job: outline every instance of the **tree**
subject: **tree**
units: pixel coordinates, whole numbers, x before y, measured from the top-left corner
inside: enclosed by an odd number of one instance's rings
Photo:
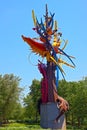
[[[87,113],[86,115],[87,111],[87,78],[84,78],[83,80],[76,82],[67,82],[63,80],[59,81],[59,86],[58,91],[59,95],[62,95],[69,103],[69,110],[66,114],[67,118],[67,122],[71,123],[72,127],[73,126],[79,125],[77,126],[79,127],[83,126],[84,122],[86,125],[85,120],[87,121]]]
[[[30,120],[28,121],[33,120],[35,119],[36,109],[34,106],[34,103],[31,96],[29,95],[27,95],[24,99],[24,108],[25,112],[24,110],[24,116],[25,120]]]
[[[82,127],[80,126],[84,124],[84,120],[87,119],[87,83],[86,85],[87,81],[85,80],[81,80],[83,81],[80,81],[76,84],[78,84],[77,87],[77,94],[75,100],[75,107],[76,105],[75,109],[76,107],[75,112],[78,124],[78,127]]]
[[[24,108],[20,102],[18,102],[14,105],[16,106],[13,113],[10,118],[11,119],[19,121],[22,121],[23,120],[25,115],[24,114]]]
[[[30,87],[30,93],[29,93],[32,97],[32,99],[35,105],[37,105],[37,102],[40,97],[41,93],[41,89],[40,91],[41,88],[40,81],[39,81],[35,79],[32,81],[32,85]]]
[[[29,89],[30,87],[30,92],[29,93],[24,99],[25,112],[25,116],[30,119],[36,120],[37,123],[37,121],[39,116],[38,113],[38,100],[39,100],[41,96],[41,94],[40,90],[41,92],[40,87],[40,81],[39,81],[35,79],[32,81],[31,87],[30,85]]]
[[[12,74],[5,74],[4,76],[0,75],[0,118],[1,122],[7,122],[8,119],[11,118],[11,117],[13,114],[16,107],[16,105],[19,101],[20,92],[22,91],[22,88],[19,87],[19,82],[21,79],[19,77],[15,76]]]

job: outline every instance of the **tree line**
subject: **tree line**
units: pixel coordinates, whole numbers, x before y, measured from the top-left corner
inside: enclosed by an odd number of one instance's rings
[[[0,124],[9,122],[9,120],[23,121],[32,122],[38,122],[40,121],[40,117],[38,107],[38,102],[41,96],[41,81],[40,81],[36,79],[33,80],[31,86],[29,86],[29,93],[24,97],[20,96],[22,95],[23,90],[24,92],[23,87],[20,86],[20,82],[21,80],[18,76],[14,76],[14,74],[5,74],[4,76],[0,75]],[[63,80],[59,80],[58,93],[61,96],[66,99],[69,103],[69,111],[65,113],[66,117],[66,121],[69,127],[70,126],[77,126],[78,128],[85,127],[87,128],[87,77],[83,77],[85,78],[79,81],[74,81],[70,82]],[[21,103],[21,97],[22,97],[23,101],[23,103]]]

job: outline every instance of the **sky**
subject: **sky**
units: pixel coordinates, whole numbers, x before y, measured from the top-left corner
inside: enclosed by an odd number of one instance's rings
[[[37,65],[36,67],[37,63],[38,56],[31,54],[31,51],[29,46],[22,40],[21,35],[25,35],[24,36],[33,38],[38,36],[32,29],[34,26],[32,18],[32,10],[34,10],[39,22],[45,13],[45,6],[47,3],[48,7],[48,12],[55,13],[54,19],[57,20],[58,24],[59,30],[63,35],[62,34],[63,39],[68,40],[68,44],[64,51],[68,54],[74,56],[75,58],[73,60],[76,66],[74,69],[64,66],[64,70],[66,74],[65,78],[67,82],[68,81],[77,81],[82,80],[84,76],[85,78],[87,75],[87,63],[86,59],[87,53],[87,0],[31,0],[33,1],[25,0],[0,0],[0,73],[1,75],[8,74],[12,74],[12,72],[15,76],[19,76],[21,79],[20,85],[25,88],[25,93],[29,93],[29,87],[31,84],[33,79],[41,80],[42,76],[38,70]],[[59,76],[60,81],[62,79],[61,72]]]

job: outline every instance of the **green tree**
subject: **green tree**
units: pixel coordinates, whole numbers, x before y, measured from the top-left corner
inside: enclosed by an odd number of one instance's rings
[[[83,81],[79,81],[77,87],[77,94],[75,100],[75,107],[76,105],[75,110],[75,114],[77,119],[78,125],[78,127],[82,127],[80,126],[84,124],[84,120],[87,119],[87,83],[86,85],[87,81],[86,83],[85,80],[81,80]]]
[[[85,79],[77,82],[68,82],[61,80],[63,81],[59,81],[59,87],[58,91],[59,95],[63,96],[69,103],[70,109],[69,107],[69,111],[66,114],[67,118],[67,122],[71,123],[73,127],[74,126],[78,125],[78,127],[79,127],[83,126],[85,121],[87,121],[87,78],[83,78]]]
[[[18,101],[15,105],[15,108],[13,113],[11,117],[10,118],[10,119],[17,120],[17,121],[22,120],[20,121],[24,120],[24,115],[25,117],[24,113],[24,109],[23,105],[19,102]]]
[[[38,109],[37,104],[38,106],[38,100],[39,100],[41,96],[40,87],[40,81],[39,81],[35,79],[32,81],[32,85],[29,87],[30,91],[28,95],[24,98],[25,112],[26,117],[30,119],[31,117],[34,121],[35,119],[37,123],[39,117],[38,113]]]
[[[20,93],[22,90],[19,86],[19,82],[21,79],[19,77],[15,76],[12,74],[5,74],[4,76],[0,75],[0,117],[1,123],[2,121],[7,122],[10,117],[11,119],[11,116],[13,116],[14,111],[18,102],[19,102],[19,99]]]
[[[34,105],[34,103],[31,96],[29,95],[27,95],[24,99],[24,106],[25,110],[24,115],[25,119],[31,121],[29,120],[34,120],[35,118],[36,111]]]

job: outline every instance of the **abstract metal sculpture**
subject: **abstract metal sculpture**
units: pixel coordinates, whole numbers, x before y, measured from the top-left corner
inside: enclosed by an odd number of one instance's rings
[[[65,73],[62,67],[63,65],[64,64],[70,67],[74,68],[75,66],[74,62],[72,60],[73,56],[68,55],[64,50],[67,44],[67,40],[62,40],[62,34],[61,32],[57,32],[59,31],[58,27],[57,22],[58,21],[54,20],[54,16],[55,14],[50,13],[50,16],[48,16],[48,9],[46,4],[46,14],[44,16],[44,23],[41,17],[41,19],[40,23],[35,15],[34,10],[32,10],[32,15],[35,27],[33,29],[39,36],[38,38],[34,38],[26,37],[22,35],[23,40],[28,43],[28,44],[31,48],[32,52],[41,56],[41,57],[46,59],[46,64],[41,62],[42,61],[38,60],[38,68],[40,72],[43,76],[43,78],[41,82],[41,96],[42,104],[46,104],[50,102],[51,103],[55,103],[59,100],[60,105],[62,101],[64,101],[66,102],[66,106],[63,106],[63,110],[62,113],[68,109],[67,106],[68,103],[60,97],[59,99],[57,91],[59,76],[59,70],[65,80]],[[66,62],[67,61],[62,60],[62,55],[64,58],[64,56],[72,63],[70,64]],[[62,49],[61,47],[62,41],[64,45],[63,45]],[[60,119],[60,116],[56,117],[56,119],[57,121],[59,117]],[[50,127],[49,125],[48,127]]]

